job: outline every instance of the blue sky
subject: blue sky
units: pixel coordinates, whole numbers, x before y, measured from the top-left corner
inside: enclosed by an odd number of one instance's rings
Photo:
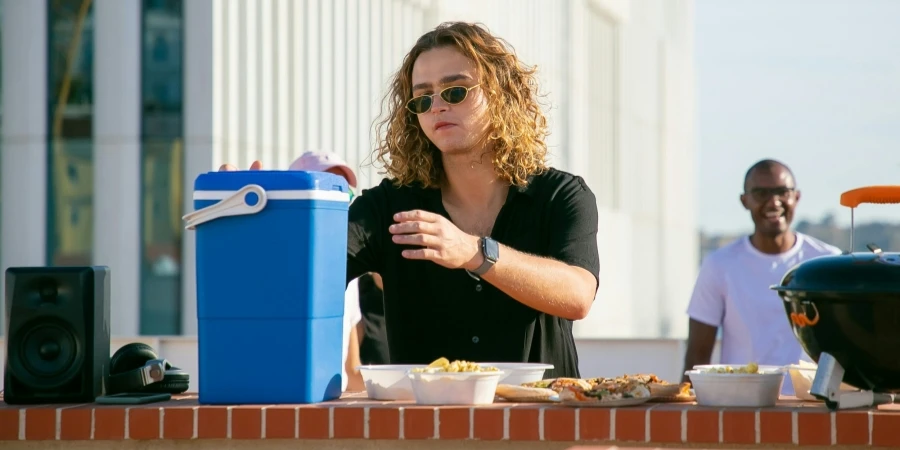
[[[794,170],[802,196],[796,215],[816,221],[829,211],[836,213],[839,223],[849,223],[850,211],[838,203],[841,192],[862,186],[900,183],[900,0],[695,0],[695,19],[698,176],[698,228],[708,232],[743,232],[753,226],[738,201],[744,172],[755,161],[768,157],[783,160]],[[900,205],[863,205],[855,212],[858,221],[885,220],[900,224]]]

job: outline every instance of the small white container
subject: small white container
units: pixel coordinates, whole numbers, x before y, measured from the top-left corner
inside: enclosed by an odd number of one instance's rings
[[[731,373],[708,373],[704,369],[728,367],[725,365],[702,365],[685,372],[690,378],[696,398],[697,404],[705,406],[752,407],[760,407],[775,406],[784,382],[785,369],[778,366],[759,366],[758,373],[753,374]]]
[[[396,401],[410,401],[414,399],[411,382],[407,375],[411,369],[427,367],[425,365],[366,365],[358,367],[365,385],[368,397],[373,400]]]
[[[501,371],[494,372],[437,372],[431,373],[409,372],[408,377],[411,382],[416,403],[427,405],[480,405],[493,403],[497,386],[505,373]]]
[[[795,395],[798,399],[810,401],[822,401],[809,393],[816,373],[817,367],[814,365],[810,366],[790,365],[788,368]],[[859,390],[845,383],[841,383],[840,388],[841,391],[855,391]]]
[[[494,367],[507,374],[500,379],[499,384],[520,385],[524,383],[539,381],[543,379],[545,371],[555,368],[552,364],[534,363],[480,363],[480,367]]]

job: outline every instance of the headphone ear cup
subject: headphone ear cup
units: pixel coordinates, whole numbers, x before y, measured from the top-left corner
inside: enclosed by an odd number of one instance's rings
[[[183,393],[189,389],[190,376],[187,371],[174,367],[169,370],[167,370],[164,378],[159,389],[161,389],[168,393],[175,394]]]
[[[185,371],[176,367],[172,367],[166,371],[163,380],[159,382],[148,385],[142,388],[140,392],[179,394],[189,390],[190,375]]]
[[[119,349],[113,356],[110,361],[110,374],[117,374],[140,368],[147,362],[159,358],[154,349],[146,344],[140,343],[129,343]]]

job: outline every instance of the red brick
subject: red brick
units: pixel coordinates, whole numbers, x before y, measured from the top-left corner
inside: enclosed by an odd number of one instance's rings
[[[439,426],[438,435],[441,440],[460,439],[468,439],[470,436],[470,408],[462,408],[452,407],[450,408],[440,408],[439,413]]]
[[[473,438],[480,440],[501,440],[503,436],[504,413],[502,409],[484,409],[478,408],[474,410]]]
[[[128,419],[129,439],[138,440],[160,439],[160,434],[159,426],[160,422],[160,407],[137,407],[128,409]]]
[[[266,439],[292,439],[296,437],[297,410],[293,407],[272,406],[265,409],[265,435]]]
[[[300,439],[329,439],[329,408],[317,407],[301,407],[298,412],[299,432]]]
[[[98,407],[94,409],[94,440],[120,440],[124,439],[125,418],[125,409],[121,407]]]
[[[92,414],[92,408],[88,407],[76,407],[74,408],[65,408],[60,411],[60,440],[87,440],[91,439]]]
[[[19,415],[20,413],[18,409],[0,409],[0,440],[18,440],[19,436]]]
[[[240,439],[257,440],[261,438],[262,432],[262,406],[235,406],[231,412],[231,439]]]
[[[172,407],[164,409],[163,418],[163,431],[165,439],[191,439],[194,437],[195,411],[199,414],[194,408],[182,407]]]
[[[26,408],[25,435],[26,440],[56,440],[56,408]]]
[[[830,413],[826,412],[812,412],[800,411],[797,417],[798,445],[810,445],[827,446],[831,445],[831,420]]]
[[[650,441],[664,443],[682,443],[682,410],[672,409],[651,410],[650,431]]]
[[[615,410],[616,420],[615,441],[627,441],[646,442],[646,409],[642,408],[619,408]]]
[[[687,412],[687,430],[686,435],[688,443],[719,443],[719,411],[706,409],[700,410],[696,410],[692,409]]]
[[[544,411],[544,439],[548,441],[575,441],[575,418],[576,410],[573,408],[546,408]]]
[[[579,408],[577,412],[579,416],[579,436],[581,440],[589,441],[598,440],[607,440],[610,438],[611,410],[604,408]]]
[[[900,414],[893,412],[889,413],[881,412],[877,412],[873,414],[872,441],[872,446],[892,447],[896,448],[900,447]]]
[[[335,439],[362,439],[364,436],[364,409],[356,407],[335,407],[333,410],[333,430]]]
[[[404,409],[404,439],[433,439],[435,430],[434,427],[435,409],[431,407],[411,407]]]
[[[198,408],[197,425],[197,431],[198,439],[223,439],[227,438],[228,432],[228,407],[216,407],[205,406]]]
[[[509,410],[508,437],[510,441],[533,441],[540,440],[540,424],[539,417],[540,411],[538,408],[526,407],[520,408],[512,408]],[[502,438],[503,425],[501,421],[500,427],[501,437]]]
[[[869,439],[869,415],[865,412],[842,411],[835,414],[836,444],[841,445],[868,445]]]
[[[232,438],[237,439],[293,439],[328,438],[331,429],[335,438],[361,439],[366,429],[364,406],[368,408],[368,439],[398,440],[402,427],[404,439],[432,439],[437,432],[441,440],[465,439],[500,440],[506,428],[510,441],[538,440],[564,442],[610,440],[610,413],[616,414],[615,441],[644,443],[648,434],[653,443],[679,444],[683,432],[689,445],[716,444],[720,434],[724,443],[732,445],[753,445],[756,440],[756,420],[759,413],[759,439],[764,446],[792,444],[792,414],[796,414],[797,442],[802,445],[830,446],[833,433],[839,446],[864,446],[871,440],[874,446],[900,448],[900,413],[883,409],[875,412],[842,411],[832,414],[819,404],[793,403],[760,410],[735,409],[719,410],[685,405],[657,405],[651,409],[640,407],[611,409],[603,408],[568,408],[560,406],[498,403],[489,407],[444,407],[410,406],[401,410],[393,403],[347,400],[328,404],[334,409],[315,405],[267,407],[264,422],[262,406],[236,406],[231,409]],[[195,412],[192,400],[179,400],[178,406],[158,405],[135,406],[127,410],[122,406],[38,406],[23,408],[0,407],[0,440],[17,440],[19,436],[19,413],[25,411],[24,429],[30,440],[53,439],[58,428],[61,440],[90,439],[93,426],[95,440],[124,439],[127,419],[128,438],[135,440],[158,440],[162,431],[166,439],[192,439],[196,428],[198,438],[226,438],[229,410],[222,406],[199,406]],[[645,428],[647,411],[650,411],[649,430]],[[680,428],[684,416],[687,422],[687,429]],[[433,429],[436,414],[440,429]],[[160,430],[160,407],[164,424]],[[873,430],[869,437],[869,420]],[[835,429],[832,433],[832,416]]]
[[[743,411],[725,410],[722,414],[722,433],[723,443],[738,444],[756,444],[756,413],[753,411]]]
[[[399,409],[395,407],[373,407],[369,409],[369,439],[376,439],[395,440],[399,439],[400,420]]]
[[[760,413],[760,444],[793,444],[792,431],[792,415],[791,411],[774,411],[762,410]]]

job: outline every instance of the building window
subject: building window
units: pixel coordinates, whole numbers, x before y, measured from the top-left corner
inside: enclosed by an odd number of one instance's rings
[[[93,227],[93,131],[93,9],[91,0],[48,0],[48,137],[47,242],[47,262],[51,265],[88,265],[92,263]]]
[[[141,109],[141,263],[140,333],[144,335],[177,335],[181,333],[181,298],[183,185],[183,0],[142,0],[141,74],[142,84]]]
[[[618,77],[618,25],[603,13],[590,7],[585,17],[589,54],[587,71],[590,89],[589,128],[591,132],[589,155],[590,175],[594,178],[592,184],[599,206],[611,210],[619,209],[620,197],[619,176],[618,99],[619,88]]]

